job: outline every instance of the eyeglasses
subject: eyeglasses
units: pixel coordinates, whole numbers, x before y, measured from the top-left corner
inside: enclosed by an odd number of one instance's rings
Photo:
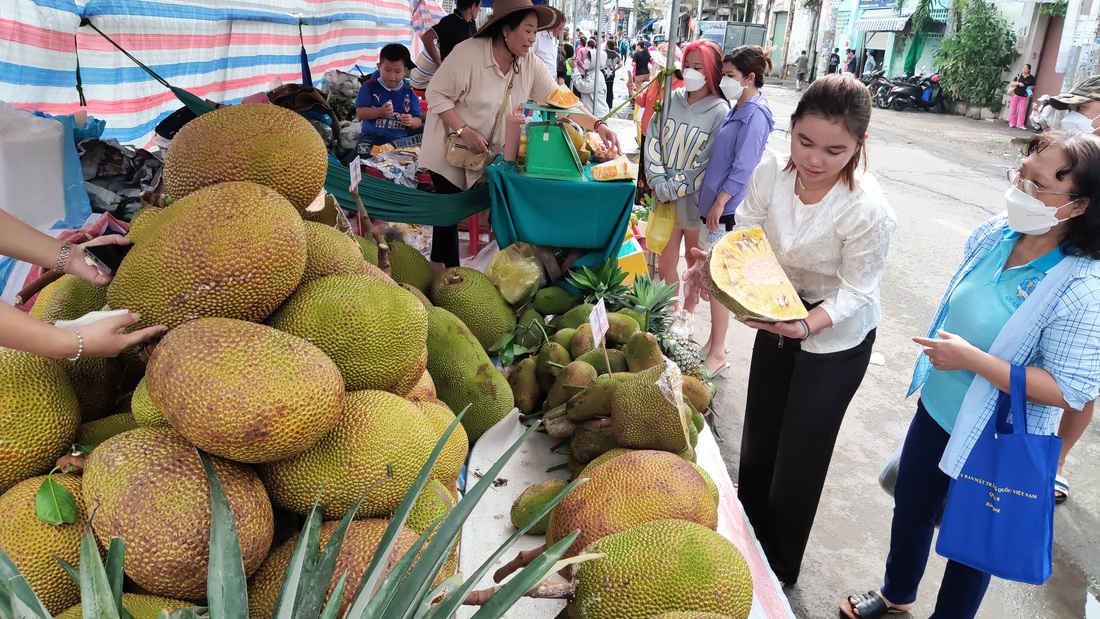
[[[1023,191],[1031,197],[1038,198],[1040,194],[1058,195],[1069,196],[1078,196],[1079,194],[1073,193],[1057,192],[1044,190],[1040,190],[1034,182],[1030,180],[1022,178],[1019,168],[1017,168],[1007,170],[1007,176],[1010,183]]]

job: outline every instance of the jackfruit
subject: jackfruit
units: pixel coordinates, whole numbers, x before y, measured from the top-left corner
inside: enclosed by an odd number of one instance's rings
[[[399,286],[406,290],[420,301],[425,309],[432,307],[434,306],[421,290],[409,284],[404,283],[400,283]]]
[[[235,181],[249,181],[267,186],[279,192],[299,211],[306,209],[322,191],[328,168],[327,149],[317,130],[302,116],[281,106],[266,104],[242,104],[220,108],[190,121],[177,132],[165,159],[163,177],[166,190],[171,197],[177,200],[213,184]]]
[[[609,450],[618,447],[611,430],[610,421],[606,419],[597,419],[578,424],[570,440],[570,455],[580,462],[587,463]]]
[[[536,292],[532,305],[535,310],[544,315],[558,315],[563,314],[569,310],[574,305],[574,298],[569,292],[558,286],[551,286],[541,289]]]
[[[566,350],[570,350],[572,343],[572,339],[575,335],[576,329],[570,328],[565,328],[556,331],[550,338],[550,341],[559,344]]]
[[[551,342],[544,345],[539,351],[536,370],[540,387],[544,393],[549,392],[561,370],[573,360],[567,348],[555,342]]]
[[[588,363],[596,369],[598,374],[603,375],[610,373],[622,373],[627,371],[628,367],[625,356],[620,350],[611,348],[606,350],[606,358],[604,349],[595,349],[583,354],[576,358],[576,360]],[[610,368],[607,366],[609,360],[611,364]]]
[[[543,426],[546,431],[547,435],[556,438],[570,438],[576,430],[576,425],[565,416],[565,405],[562,405],[546,412],[543,417]]]
[[[586,322],[575,329],[574,335],[571,341],[570,353],[575,360],[584,354],[597,349],[599,345],[594,339],[590,324]]]
[[[307,262],[301,282],[304,283],[328,275],[363,274],[363,259],[358,245],[346,235],[332,227],[310,221],[304,221],[304,229],[307,247]]]
[[[574,396],[580,393],[595,383],[597,376],[596,370],[590,365],[581,361],[573,361],[562,369],[546,397],[545,405],[547,409],[553,408],[566,403]]]
[[[44,302],[41,291],[30,312],[34,316],[46,322],[52,323],[63,320],[74,320],[90,312],[101,310],[107,302],[107,287],[94,285],[74,275],[66,274],[46,287],[51,291]],[[73,247],[73,260],[83,260],[82,250],[78,247]]]
[[[396,282],[410,285],[427,294],[431,287],[435,274],[429,262],[419,250],[405,243],[396,241],[387,243],[390,249],[389,259],[390,263],[390,274]]]
[[[563,328],[578,328],[582,325],[588,323],[589,317],[595,306],[590,303],[583,303],[567,311],[562,317],[560,325]]]
[[[366,261],[363,261],[363,272],[362,274],[373,279],[380,280],[392,284],[396,284],[392,277],[384,272],[376,266]]]
[[[682,390],[684,398],[690,402],[695,411],[699,412],[704,411],[709,407],[711,399],[711,391],[704,382],[696,377],[684,375],[683,380]],[[703,429],[698,426],[697,430]]]
[[[201,317],[223,317],[260,322],[277,308],[298,285],[304,272],[307,256],[304,222],[288,202],[272,189],[252,183],[238,182],[215,185],[201,190],[175,203],[150,224],[147,238],[128,253],[108,288],[107,299],[110,307],[128,309],[142,316],[135,329],[160,324],[173,328],[188,320]]]
[[[79,602],[80,592],[78,585],[71,580],[55,557],[62,559],[73,565],[79,565],[80,544],[88,513],[81,500],[81,476],[69,474],[54,474],[52,479],[73,494],[77,503],[76,519],[73,523],[54,526],[43,522],[36,515],[36,496],[47,476],[31,477],[15,485],[0,496],[0,512],[3,516],[3,524],[0,528],[0,547],[14,563],[35,593],[51,613],[57,613]]]
[[[454,411],[461,411],[470,405],[462,421],[472,445],[487,430],[508,415],[514,406],[512,389],[503,375],[492,363],[471,331],[458,317],[441,307],[434,307],[428,310],[428,369],[434,381],[438,397]]]
[[[664,358],[659,345],[654,335],[643,331],[638,331],[632,335],[622,349],[627,361],[629,370],[636,373],[657,366],[664,366]]]
[[[584,477],[585,472],[592,468],[610,460],[618,456],[635,451],[627,448],[618,447],[609,450],[597,457],[587,464],[578,476],[579,477]]]
[[[554,544],[578,528],[582,532],[566,555],[575,556],[586,546],[599,538],[628,529],[640,523],[667,518],[678,518],[699,523],[712,529],[717,528],[717,513],[705,481],[692,464],[671,453],[648,450],[642,450],[619,455],[597,466],[584,469],[584,476],[590,480],[577,488],[552,510],[547,535],[547,544]]]
[[[171,427],[167,419],[151,400],[147,386],[147,380],[144,376],[137,384],[131,397],[131,412],[137,425],[141,427],[154,427],[167,428]]]
[[[408,400],[407,395],[420,381],[421,377],[426,370],[427,356],[427,349],[425,346],[417,362],[412,368],[391,387],[388,391],[397,395],[405,396]]]
[[[433,401],[438,400],[434,381],[429,371],[425,369],[417,383],[404,397],[412,402]]]
[[[527,357],[519,362],[512,370],[508,376],[508,381],[513,393],[515,405],[521,414],[529,414],[535,411],[541,402],[542,392],[537,379],[536,370],[537,362],[534,357]]]
[[[187,322],[166,335],[156,347],[147,366],[146,381],[153,404],[164,413],[171,426],[199,449],[237,462],[256,463],[280,460],[298,455],[313,446],[335,426],[344,405],[344,385],[338,368],[320,349],[306,341],[264,325],[223,318],[201,318]]]
[[[129,612],[133,619],[159,619],[162,612],[169,613],[195,605],[190,602],[142,594],[122,593],[122,606]],[[76,605],[63,613],[55,617],[55,619],[82,619],[82,609],[80,605]]]
[[[82,421],[93,421],[104,417],[114,412],[119,396],[119,387],[122,376],[122,363],[120,359],[110,358],[83,357],[77,361],[65,363],[63,367],[78,401]]]
[[[74,441],[75,444],[94,447],[114,436],[139,427],[133,417],[132,413],[120,413],[82,424],[78,428]]]
[[[570,619],[645,619],[670,611],[708,612],[736,619],[747,619],[751,611],[753,596],[752,578],[745,558],[730,541],[705,526],[679,519],[658,519],[604,537],[586,548],[586,552],[607,554],[604,558],[581,563],[573,578],[576,593],[567,610]]]
[[[130,221],[130,228],[127,236],[134,243],[144,241],[145,233],[149,225],[165,208],[149,205],[144,206],[134,213]]]
[[[359,246],[364,260],[375,266],[378,264],[378,245],[371,239],[360,236],[356,236],[355,239]]]
[[[309,341],[326,353],[339,367],[348,391],[391,389],[419,363],[427,337],[426,310],[414,297],[396,285],[358,275],[332,275],[303,284],[270,318],[267,323],[276,328]]]
[[[452,483],[456,481],[467,458],[469,447],[469,437],[460,423],[451,434],[442,451],[433,470],[433,477],[445,483]],[[434,433],[437,442],[447,428],[455,419],[455,415],[446,405],[439,402],[415,402],[417,407],[427,420]]]
[[[689,447],[689,438],[684,416],[684,406],[682,396],[682,379],[678,368],[672,362],[637,373],[628,379],[615,391],[612,401],[612,427],[616,439],[621,446],[639,449],[657,449],[677,453]]]
[[[638,325],[638,329],[644,330],[646,329],[645,316],[639,312],[629,308],[625,308],[619,310],[615,313],[629,317]]]
[[[609,417],[611,413],[613,396],[624,380],[617,376],[605,374],[598,376],[592,385],[566,402],[566,410],[568,418],[575,423],[580,423],[600,417]]]
[[[345,571],[347,576],[341,607],[338,616],[344,616],[358,590],[360,581],[366,573],[389,522],[381,519],[353,520],[348,528],[336,559],[336,567],[328,588],[329,595]],[[248,618],[253,619],[270,619],[273,615],[285,574],[299,536],[295,535],[275,549],[248,581]],[[398,535],[395,545],[387,561],[382,577],[386,576],[396,563],[420,537],[411,530],[403,526]],[[320,527],[321,550],[325,548],[339,522],[324,522]]]
[[[430,479],[414,503],[404,526],[419,535],[427,531],[438,518],[447,516],[457,503],[459,499],[456,492],[451,490],[437,479]],[[438,576],[437,581],[454,575],[457,571],[458,559],[458,548],[456,543]],[[431,533],[425,543],[425,548],[434,538],[436,533]]]
[[[47,472],[52,469],[57,458],[66,453],[73,441],[80,418],[77,398],[67,378],[61,362],[10,349],[0,348],[0,493],[5,491],[24,479]]]
[[[765,322],[796,321],[806,318],[808,312],[775,255],[761,227],[754,227],[728,233],[712,246],[704,266],[704,270],[710,294],[737,317]]]
[[[631,317],[616,313],[610,313],[608,316],[608,328],[606,334],[607,346],[614,347],[625,345],[629,340],[639,329],[635,320]]]
[[[518,529],[525,525],[531,518],[568,485],[565,480],[555,478],[550,480],[532,485],[527,488],[516,498],[511,507],[510,518],[513,526]],[[530,528],[527,533],[533,535],[544,535],[548,526],[550,514],[548,512]]]
[[[696,463],[691,463],[703,478],[707,486],[708,491],[713,502],[714,509],[717,510],[720,504],[720,495],[716,484],[710,474],[704,469]]]
[[[196,449],[175,431],[159,428],[139,428],[108,439],[89,455],[83,477],[83,495],[85,508],[99,507],[91,525],[102,548],[115,536],[126,543],[125,573],[138,585],[151,594],[196,601],[205,597],[208,566],[211,517],[209,485]],[[271,503],[260,479],[250,467],[211,455],[211,461],[229,501],[238,531],[245,571],[249,575],[259,567],[271,545],[274,525]]]
[[[431,285],[430,298],[435,305],[447,310],[464,322],[486,351],[504,335],[512,332],[516,325],[516,319],[513,311],[496,287],[482,272],[466,267],[452,267],[438,274]]]
[[[273,501],[285,510],[301,515],[309,513],[320,490],[320,503],[328,503],[325,518],[341,518],[370,487],[386,476],[388,466],[394,475],[367,494],[358,512],[357,517],[383,517],[392,514],[415,480],[439,438],[438,434],[417,406],[391,393],[370,390],[346,393],[344,410],[336,426],[312,448],[295,457],[262,465],[260,469]]]

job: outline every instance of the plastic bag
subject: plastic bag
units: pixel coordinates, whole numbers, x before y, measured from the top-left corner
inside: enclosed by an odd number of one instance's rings
[[[660,255],[670,239],[676,224],[677,218],[674,203],[657,201],[648,219],[646,235],[646,246],[648,250]]]
[[[535,257],[534,247],[526,243],[514,243],[498,252],[491,260],[485,272],[488,278],[497,286],[505,300],[514,305],[535,292],[541,283],[542,269]]]

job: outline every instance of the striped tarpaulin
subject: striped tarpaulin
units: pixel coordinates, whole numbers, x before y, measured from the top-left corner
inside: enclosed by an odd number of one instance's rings
[[[71,113],[79,109],[75,75],[78,57],[88,113],[107,122],[107,137],[143,146],[149,143],[156,123],[181,106],[174,96],[91,29],[79,25],[84,17],[173,85],[203,98],[231,103],[266,89],[274,77],[291,84],[301,81],[299,17],[307,22],[302,34],[315,82],[329,69],[351,70],[357,65],[366,71],[374,68],[379,48],[393,41],[411,46],[414,25],[443,14],[436,0],[1,0],[0,5],[0,99],[26,109],[55,114]]]

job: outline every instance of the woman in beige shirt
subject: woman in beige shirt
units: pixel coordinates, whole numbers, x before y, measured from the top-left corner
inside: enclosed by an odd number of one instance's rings
[[[505,130],[503,121],[496,123],[496,130],[489,136],[502,105],[506,111],[531,100],[542,103],[558,85],[542,60],[530,53],[538,31],[551,28],[563,18],[559,10],[544,5],[534,6],[530,0],[497,0],[493,16],[472,38],[457,45],[434,76],[426,93],[429,109],[420,156],[420,166],[429,170],[437,193],[450,194],[465,191],[484,178],[484,170],[468,170],[450,165],[445,158],[445,140],[448,133],[454,132],[473,153],[501,150]],[[459,265],[457,226],[441,226],[434,229],[431,259],[448,267]],[[603,141],[618,151],[618,139],[604,121],[587,114],[573,115],[581,126],[598,132]]]

